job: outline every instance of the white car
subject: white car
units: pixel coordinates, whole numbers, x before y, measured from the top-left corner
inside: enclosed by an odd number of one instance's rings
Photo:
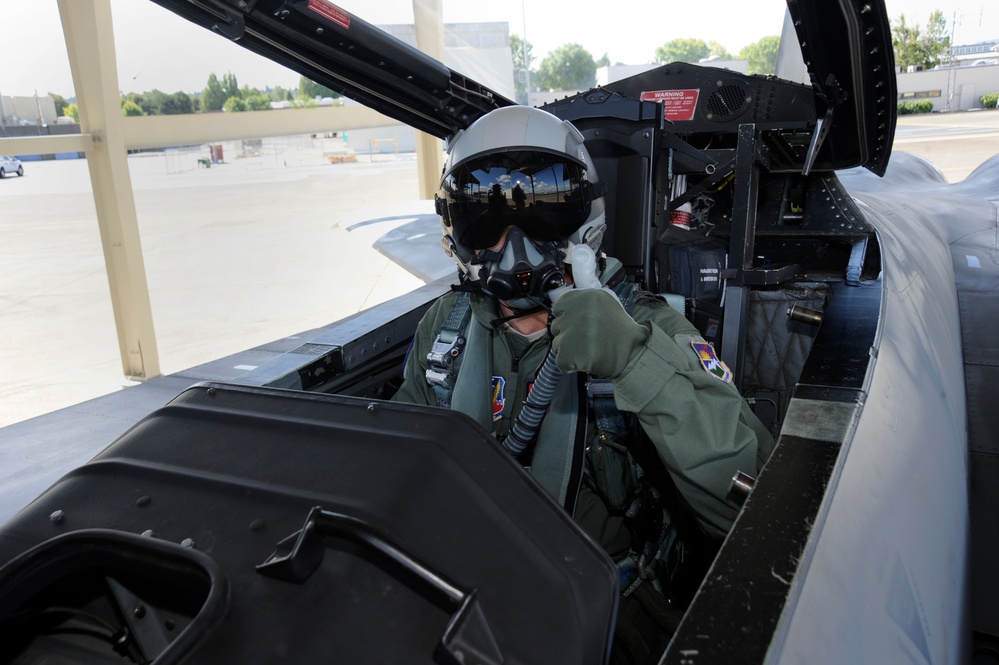
[[[0,156],[0,179],[11,173],[15,173],[19,176],[24,176],[24,170],[23,166],[18,158],[11,156]]]

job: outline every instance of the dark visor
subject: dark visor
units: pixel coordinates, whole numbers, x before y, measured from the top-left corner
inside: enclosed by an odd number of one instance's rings
[[[518,226],[532,240],[547,241],[567,238],[589,217],[592,188],[584,177],[585,169],[578,164],[566,161],[562,156],[531,151],[499,153],[478,158],[457,167],[443,180],[442,193],[446,201],[448,221],[459,244],[475,251],[495,246],[507,226]]]

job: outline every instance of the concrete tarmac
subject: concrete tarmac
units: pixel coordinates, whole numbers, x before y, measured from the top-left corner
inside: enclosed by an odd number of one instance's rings
[[[893,150],[909,152],[922,156],[938,167],[950,183],[959,182],[990,157],[999,154],[999,110],[991,110],[900,116],[898,120]]]
[[[339,222],[354,219],[361,209],[372,218],[403,216],[417,195],[417,173],[414,155],[363,157],[358,163],[330,164],[312,150],[290,148],[281,154],[238,159],[228,150],[231,161],[209,169],[185,167],[192,160],[175,154],[151,153],[128,157],[162,372],[166,374],[329,323],[407,291],[423,283],[370,247],[374,235],[389,229],[377,223],[363,233],[348,233]],[[0,180],[0,427],[117,390],[128,384],[123,373],[86,160],[25,162],[25,176]]]
[[[237,159],[235,147],[226,146],[227,163],[199,170],[192,155],[181,152],[132,155],[129,161],[161,365],[164,374],[324,325],[405,292],[423,283],[370,247],[376,236],[405,221],[417,195],[417,175],[414,155],[364,157],[357,163],[329,164],[307,144],[288,140],[263,155]],[[26,176],[0,180],[0,427],[117,390],[128,383],[123,376],[86,160],[25,163]],[[922,155],[940,167],[949,182],[959,182],[988,157],[999,154],[999,110],[900,117],[894,149]],[[344,227],[361,218],[393,218],[349,234]]]

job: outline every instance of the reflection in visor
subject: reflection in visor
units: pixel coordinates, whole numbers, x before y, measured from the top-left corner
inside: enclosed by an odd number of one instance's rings
[[[519,226],[529,238],[539,241],[550,241],[566,238],[582,225],[589,215],[591,198],[584,177],[584,169],[580,165],[564,161],[564,157],[543,153],[522,151],[497,154],[480,158],[455,168],[444,180],[443,192],[448,208],[448,217],[456,241],[466,248],[477,250],[493,247],[508,226]]]

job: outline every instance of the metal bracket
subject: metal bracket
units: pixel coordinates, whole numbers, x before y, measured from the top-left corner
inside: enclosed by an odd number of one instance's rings
[[[224,21],[217,22],[212,26],[215,31],[234,41],[241,39],[245,33],[245,20],[243,14],[234,11],[233,8],[219,0],[209,0],[212,5],[222,13],[224,17]],[[242,8],[246,8],[245,1]]]
[[[713,173],[718,165],[709,155],[693,147],[688,143],[669,131],[662,131],[664,147],[675,151],[705,165],[705,172],[709,174]]]
[[[824,142],[832,123],[833,109],[831,105],[827,110],[825,116],[817,119],[816,123],[816,127],[813,133],[803,166],[802,173],[805,177],[809,174],[817,157],[818,152]]]
[[[673,199],[669,203],[669,211],[679,208],[679,206],[692,201],[703,192],[721,181],[731,175],[734,169],[735,161],[734,155],[726,161],[717,164],[710,162],[706,164],[706,170],[709,175],[703,179],[694,186],[689,188],[682,194]],[[707,167],[711,167],[709,171]]]
[[[721,350],[722,358],[732,369],[736,386],[741,388],[744,367],[746,328],[749,312],[749,296],[746,277],[753,269],[760,168],[757,157],[758,138],[755,124],[741,124],[738,129],[738,140],[735,158],[735,174],[732,217],[732,233],[730,239],[728,266],[739,271],[738,277],[727,288],[727,301],[725,307]]]

